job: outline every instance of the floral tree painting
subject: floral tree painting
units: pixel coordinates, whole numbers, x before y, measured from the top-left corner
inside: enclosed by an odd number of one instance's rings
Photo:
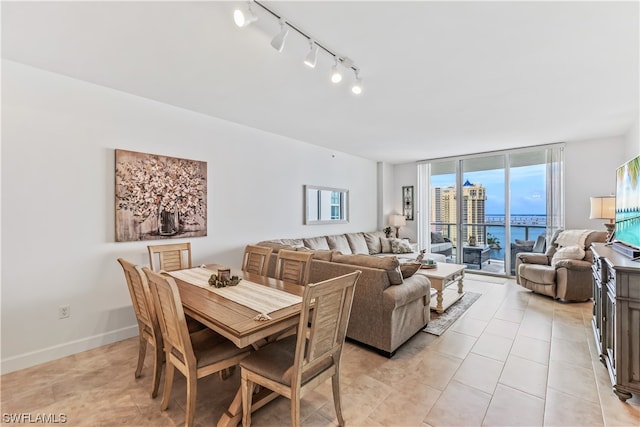
[[[206,236],[207,232],[207,166],[206,162],[121,150],[115,150],[115,181],[116,242]]]

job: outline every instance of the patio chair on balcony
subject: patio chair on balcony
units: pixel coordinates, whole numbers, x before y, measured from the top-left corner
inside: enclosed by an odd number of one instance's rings
[[[516,239],[515,243],[511,243],[511,275],[516,275],[516,261],[518,254],[523,252],[530,253],[536,253],[543,254],[546,250],[546,238],[544,233],[538,236],[536,240],[523,241]]]

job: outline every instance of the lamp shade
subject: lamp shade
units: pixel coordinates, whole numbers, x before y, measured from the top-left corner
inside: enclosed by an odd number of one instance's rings
[[[398,227],[405,226],[406,224],[406,219],[404,215],[400,215],[396,214],[397,215],[390,215],[389,220],[389,225],[390,225],[394,227]]]
[[[598,197],[590,197],[590,219],[615,219],[615,196],[600,196]]]

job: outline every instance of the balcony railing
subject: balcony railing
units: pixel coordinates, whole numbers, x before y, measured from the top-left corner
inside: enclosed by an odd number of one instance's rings
[[[487,245],[492,247],[489,256],[490,261],[492,260],[499,261],[503,266],[506,261],[506,250],[510,250],[510,244],[504,242],[505,231],[506,225],[502,222],[486,222],[484,223],[466,223],[462,224],[463,230],[471,231],[462,233],[463,239],[463,243],[467,243],[467,236],[473,234],[476,238],[476,245]],[[529,241],[535,240],[541,234],[545,232],[547,226],[539,224],[516,224],[512,223],[510,226],[511,232],[511,243],[515,243],[515,239]],[[431,231],[441,232],[443,236],[449,238],[453,244],[455,254],[458,244],[458,226],[454,223],[435,222],[431,224]],[[509,271],[513,274],[513,268]]]

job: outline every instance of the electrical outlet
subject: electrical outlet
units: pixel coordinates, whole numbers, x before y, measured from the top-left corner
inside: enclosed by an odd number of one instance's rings
[[[60,319],[68,318],[70,315],[70,306],[68,305],[62,305],[64,306],[59,306],[58,310],[59,318]]]

